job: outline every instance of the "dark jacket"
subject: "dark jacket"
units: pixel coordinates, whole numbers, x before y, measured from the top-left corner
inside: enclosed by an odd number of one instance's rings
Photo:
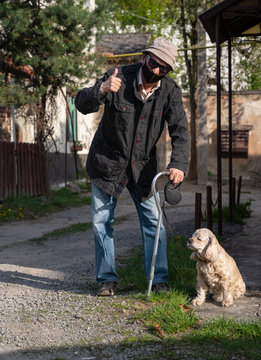
[[[108,79],[114,70],[108,71],[93,87],[83,89],[78,93],[75,101],[76,107],[83,114],[97,112],[101,104],[105,104],[104,113],[93,140],[87,160],[87,172],[96,185],[110,195],[117,197],[131,176],[135,184],[138,197],[141,201],[149,196],[153,177],[158,173],[156,151],[156,144],[162,133],[165,121],[167,121],[171,139],[172,151],[170,162],[168,168],[172,167],[186,172],[188,164],[190,141],[187,121],[182,102],[181,90],[173,80],[167,76],[161,80],[161,86],[144,102],[141,97],[137,82],[137,73],[142,63],[119,67],[118,77],[122,79],[121,87],[117,93],[108,93],[103,96],[100,92],[100,87],[102,82]]]

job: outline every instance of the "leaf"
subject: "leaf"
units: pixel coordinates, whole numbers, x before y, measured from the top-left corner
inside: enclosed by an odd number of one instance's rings
[[[156,323],[155,326],[155,330],[161,337],[165,337],[165,333],[164,332],[161,328],[159,323]]]
[[[194,328],[198,329],[202,326],[201,325],[199,320],[197,321],[196,322],[193,326]]]
[[[188,313],[192,311],[192,308],[190,307],[185,304],[179,304],[179,306],[182,312],[183,310],[184,313]]]

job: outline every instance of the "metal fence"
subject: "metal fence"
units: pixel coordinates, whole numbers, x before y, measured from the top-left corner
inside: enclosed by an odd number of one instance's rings
[[[0,142],[0,201],[5,199],[10,195],[16,197],[20,195],[45,195],[48,191],[45,154],[43,145],[26,143]]]

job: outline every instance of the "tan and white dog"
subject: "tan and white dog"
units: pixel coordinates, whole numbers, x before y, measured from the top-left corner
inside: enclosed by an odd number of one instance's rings
[[[214,234],[208,229],[202,228],[195,231],[187,243],[188,248],[193,251],[190,257],[193,260],[197,261],[197,297],[192,302],[192,306],[199,306],[204,303],[208,292],[212,294],[214,300],[224,306],[228,306],[232,305],[234,300],[244,295],[246,291],[246,287],[235,261],[224,249],[219,243]]]

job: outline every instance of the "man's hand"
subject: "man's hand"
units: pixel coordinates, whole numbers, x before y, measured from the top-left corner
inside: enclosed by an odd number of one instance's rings
[[[171,169],[167,169],[170,171],[169,180],[172,181],[173,185],[176,185],[183,181],[184,177],[184,175],[183,171],[173,168],[169,168]]]
[[[117,79],[118,71],[117,67],[114,71],[114,72],[106,81],[102,83],[101,87],[101,91],[105,93],[114,92],[118,92],[121,86],[121,80],[122,79],[118,78]]]

